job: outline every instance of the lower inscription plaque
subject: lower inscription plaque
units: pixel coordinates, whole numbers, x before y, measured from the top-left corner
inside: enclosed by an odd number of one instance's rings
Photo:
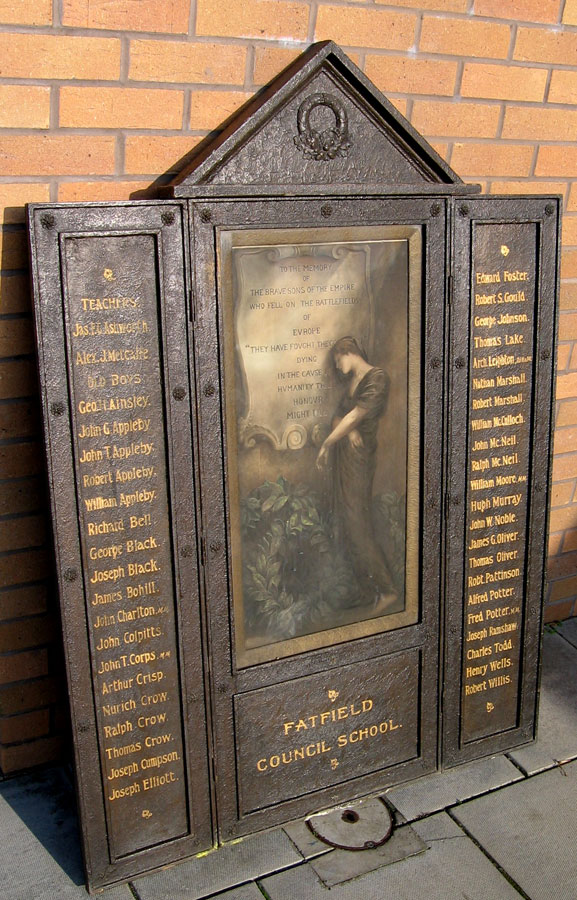
[[[235,716],[238,723],[239,771],[241,810],[245,813],[332,785],[415,758],[418,754],[418,712],[420,704],[420,654],[416,649],[406,652],[345,667],[240,695],[235,701]]]
[[[167,476],[159,338],[154,235],[69,237],[65,239],[67,329],[76,471],[92,663],[102,771],[110,837],[115,855],[120,856],[185,833],[188,827],[184,776],[179,676],[175,631],[170,529],[166,487]],[[139,829],[125,826],[138,819]],[[163,815],[169,805],[171,817]]]

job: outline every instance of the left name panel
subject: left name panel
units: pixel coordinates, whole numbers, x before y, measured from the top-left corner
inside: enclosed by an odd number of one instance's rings
[[[59,234],[63,336],[62,358],[67,370],[70,479],[74,482],[85,628],[92,695],[96,759],[82,761],[99,779],[101,805],[111,866],[138,853],[142,870],[165,861],[161,851],[195,834],[195,818],[207,817],[205,808],[195,817],[191,806],[196,793],[188,775],[191,761],[185,726],[184,686],[192,682],[181,655],[182,632],[199,627],[190,611],[182,617],[177,600],[189,582],[188,606],[198,606],[190,571],[182,573],[179,558],[194,559],[194,501],[191,495],[188,509],[171,495],[170,486],[180,482],[190,494],[193,481],[182,452],[192,459],[190,424],[188,446],[177,447],[183,431],[173,426],[189,403],[185,370],[172,371],[170,347],[179,346],[181,359],[186,357],[186,308],[181,244],[162,234],[164,224],[175,225],[175,214],[161,217],[157,206],[146,207],[160,227],[137,233],[67,229]],[[58,522],[59,498],[52,497],[56,513],[57,554],[67,553],[67,526]],[[45,387],[50,391],[52,362],[45,343],[42,355]],[[63,476],[62,459],[51,459],[53,489]],[[48,421],[57,408],[45,400]],[[201,683],[191,690],[196,698],[204,696]],[[173,291],[179,277],[183,290]],[[74,708],[74,678],[70,681]],[[76,648],[65,647],[69,656]]]
[[[167,468],[164,438],[163,381],[160,365],[154,235],[65,237],[63,253],[66,273],[67,339],[71,386],[73,438],[93,675],[105,800],[114,852],[119,856],[187,832],[187,818],[169,515],[167,491]],[[125,825],[127,818],[143,823],[136,829]],[[163,808],[171,806],[171,818],[163,816]]]

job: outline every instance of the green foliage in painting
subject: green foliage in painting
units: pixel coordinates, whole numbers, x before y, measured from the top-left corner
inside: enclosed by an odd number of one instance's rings
[[[272,639],[288,638],[328,626],[332,610],[343,605],[354,590],[354,576],[346,560],[341,559],[331,537],[330,516],[322,508],[316,495],[303,484],[293,485],[281,476],[274,482],[267,481],[251,493],[241,507],[244,566],[244,596],[248,630],[254,633],[265,634]]]
[[[281,476],[274,482],[266,481],[252,492],[241,505],[241,523],[244,566],[243,590],[247,633],[264,636],[272,640],[285,639],[330,627],[336,612],[359,604],[363,598],[359,597],[354,574],[349,561],[334,540],[330,511],[324,508],[315,492],[302,484],[293,485]],[[380,518],[384,524],[383,536],[394,532],[394,551],[400,542],[404,542],[404,500],[394,495],[384,495],[379,500]],[[404,549],[400,556],[399,577],[402,581],[404,569]]]

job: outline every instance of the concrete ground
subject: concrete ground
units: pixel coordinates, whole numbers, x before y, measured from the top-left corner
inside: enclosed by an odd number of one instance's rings
[[[358,852],[331,849],[316,839],[301,821],[245,839],[209,854],[104,891],[102,900],[200,900],[207,897],[223,900],[499,900],[577,900],[577,854],[574,847],[577,830],[577,619],[572,619],[545,637],[539,737],[537,743],[387,790],[387,804],[396,811],[397,826],[391,839],[380,848]],[[4,900],[81,900],[86,897],[72,787],[65,770],[53,769],[0,782],[0,897]]]

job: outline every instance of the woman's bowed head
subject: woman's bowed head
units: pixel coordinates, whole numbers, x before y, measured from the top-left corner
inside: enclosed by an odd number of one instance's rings
[[[332,421],[332,429],[320,448],[315,462],[320,471],[326,467],[331,447],[334,454],[332,470],[334,486],[334,508],[339,540],[344,551],[349,557],[357,579],[361,603],[374,602],[373,615],[395,611],[399,601],[384,554],[375,538],[372,521],[372,492],[377,453],[377,431],[388,399],[389,379],[385,371],[370,364],[354,336],[346,336],[337,340],[331,349],[331,357],[337,371],[347,383]]]
[[[336,341],[330,352],[333,363],[338,373],[345,379],[350,379],[348,392],[351,397],[360,382],[374,367],[369,364],[365,354],[353,336],[345,336]],[[352,410],[340,419],[336,415],[333,421],[333,429],[323,443],[318,454],[316,464],[319,469],[325,469],[328,459],[328,448],[346,436],[353,447],[362,447],[363,439],[357,427],[367,414],[369,410],[356,405]]]

